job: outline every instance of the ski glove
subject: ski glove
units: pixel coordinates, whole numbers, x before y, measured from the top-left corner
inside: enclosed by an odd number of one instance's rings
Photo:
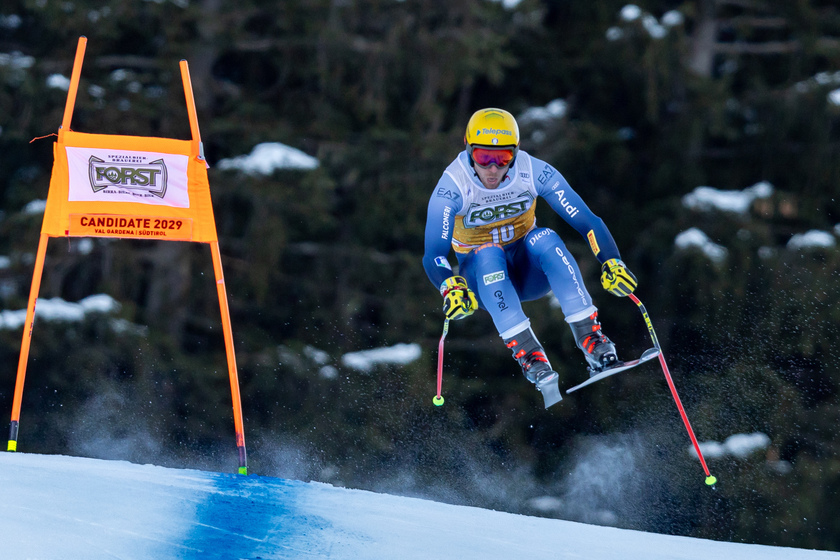
[[[466,280],[460,276],[454,276],[445,280],[440,287],[440,292],[444,298],[443,311],[447,319],[454,320],[462,319],[472,314],[478,307],[477,301],[474,292],[468,288]]]
[[[608,259],[602,266],[601,283],[604,289],[614,295],[621,297],[626,297],[636,289],[637,285],[637,281],[634,275],[627,269],[625,264],[620,259]]]

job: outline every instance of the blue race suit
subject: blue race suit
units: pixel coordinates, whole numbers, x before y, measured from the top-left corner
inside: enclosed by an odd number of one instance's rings
[[[589,242],[590,248],[601,263],[613,258],[620,259],[619,251],[605,223],[590,210],[561,174],[549,164],[520,151],[504,179],[496,189],[485,189],[470,164],[465,150],[445,170],[429,201],[425,234],[424,269],[436,288],[454,274],[447,257],[451,248],[456,252],[460,274],[475,293],[480,306],[489,312],[500,335],[505,339],[528,327],[530,323],[519,302],[537,299],[552,291],[560,304],[567,322],[572,323],[591,315],[596,309],[584,284],[577,263],[557,233],[550,229],[537,227],[534,211],[537,197],[541,197]]]

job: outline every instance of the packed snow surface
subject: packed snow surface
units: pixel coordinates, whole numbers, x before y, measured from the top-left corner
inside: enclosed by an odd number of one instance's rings
[[[665,560],[704,560],[729,558],[743,560],[840,560],[839,553],[723,542],[639,532],[508,513],[336,487],[321,483],[168,468],[117,461],[21,453],[0,453],[0,535],[4,560],[188,559],[364,559],[368,560],[455,559],[508,560],[512,559]]]

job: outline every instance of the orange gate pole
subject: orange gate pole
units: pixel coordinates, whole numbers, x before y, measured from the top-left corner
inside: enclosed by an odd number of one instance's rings
[[[64,139],[64,132],[70,130],[70,126],[75,104],[79,84],[82,65],[86,49],[87,37],[81,36],[78,41],[74,64],[71,76],[71,80],[67,98],[61,127],[59,131],[59,143],[62,143]]]
[[[23,389],[34,321],[35,308],[40,286],[49,236],[43,232],[40,237],[27,308],[27,312],[24,326],[16,380],[8,446],[6,451],[16,451]]]
[[[239,473],[247,476],[247,459],[244,435],[244,427],[238,378],[234,349],[231,323],[218,242],[211,242],[211,247],[214,270],[221,313],[228,368],[233,407],[237,449],[239,454]]]
[[[234,348],[230,316],[218,241],[210,243],[222,321],[233,408],[236,442],[239,459],[239,473],[247,476],[247,458],[244,435],[244,427],[237,369]],[[199,159],[204,160],[203,148],[201,142],[196,109],[187,60],[180,60],[180,66],[190,124],[193,147],[193,153],[198,154]]]
[[[8,446],[7,451],[16,451],[23,389],[30,347],[34,318],[35,308],[40,286],[49,236],[42,232],[40,237],[25,321],[16,380]],[[64,131],[69,130],[78,90],[81,70],[87,43],[86,37],[81,36],[78,41],[67,99],[61,127],[59,131],[59,143],[63,140]]]
[[[191,83],[187,61],[182,59],[179,63],[182,77],[191,132],[191,137],[193,145],[193,152],[199,154],[200,159],[204,160],[203,147],[201,141],[193,90]]]

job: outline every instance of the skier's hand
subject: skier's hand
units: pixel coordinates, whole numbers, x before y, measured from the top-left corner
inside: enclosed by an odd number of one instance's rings
[[[454,320],[462,319],[472,314],[478,307],[477,301],[474,292],[468,288],[466,281],[462,276],[454,276],[445,280],[440,289],[442,295],[444,299],[443,307],[443,311],[447,319]]]
[[[610,259],[602,264],[601,283],[604,289],[614,295],[621,297],[627,296],[635,290],[637,286],[637,281],[634,275],[627,269],[625,264],[620,259]]]

